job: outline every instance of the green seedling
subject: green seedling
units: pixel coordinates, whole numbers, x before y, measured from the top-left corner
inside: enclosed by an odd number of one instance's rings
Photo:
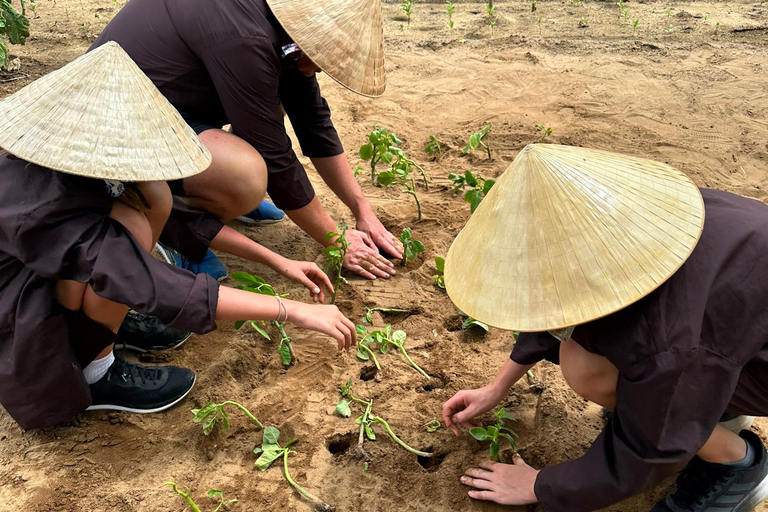
[[[550,127],[545,127],[544,125],[538,124],[537,123],[536,128],[536,129],[540,131],[542,134],[542,136],[539,142],[543,143],[548,136],[552,133],[553,129]]]
[[[462,324],[462,329],[465,330],[475,327],[483,330],[487,333],[489,329],[488,325],[473,318],[469,316],[462,312],[460,312],[460,316],[464,317]]]
[[[435,136],[431,135],[429,137],[429,141],[423,150],[435,160],[439,160],[441,157],[441,150],[442,150],[440,142],[436,138]]]
[[[477,149],[478,147],[482,147],[486,151],[489,161],[491,158],[491,150],[489,146],[483,140],[490,130],[492,125],[489,123],[484,126],[481,131],[473,133],[470,137],[467,144],[462,150],[464,154],[466,154]]]
[[[402,142],[395,133],[391,132],[386,128],[378,128],[374,125],[373,131],[367,134],[368,142],[360,147],[359,153],[361,158],[365,161],[370,161],[371,173],[371,181],[375,185],[377,174],[376,167],[378,163],[383,161],[386,164],[390,164],[394,161],[395,156],[391,149],[401,147]]]
[[[475,427],[470,430],[470,434],[478,441],[491,441],[490,448],[490,458],[499,463],[500,439],[507,439],[513,452],[517,451],[515,438],[519,436],[510,428],[506,426],[505,420],[516,420],[512,415],[506,412],[504,408],[500,406],[494,413],[496,420],[496,424],[486,427]]]
[[[347,283],[347,281],[342,275],[343,265],[348,249],[349,245],[346,239],[346,232],[348,228],[345,222],[341,221],[337,227],[337,231],[326,234],[325,239],[326,242],[333,240],[335,242],[324,249],[324,254],[326,261],[326,272],[331,276],[333,284],[333,292],[330,303],[334,305],[339,288],[342,283]]]
[[[542,382],[537,378],[535,376],[531,370],[527,370],[526,376],[528,381],[529,387],[532,390],[537,394],[541,394],[546,388]]]
[[[212,499],[219,499],[219,504],[212,512],[218,512],[221,510],[225,510],[231,505],[237,503],[237,499],[226,500],[223,495],[222,491],[212,489],[208,491],[208,497]],[[177,488],[176,484],[173,482],[167,482],[163,485],[171,486],[173,491],[184,499],[190,507],[193,512],[201,512],[201,510],[191,497],[189,490],[183,491]]]
[[[448,177],[456,184],[454,190],[456,191],[467,186],[472,187],[464,193],[464,201],[470,204],[471,213],[473,213],[488,193],[495,183],[495,180],[482,178],[479,174],[477,175],[472,174],[468,169],[463,176],[453,174]]]
[[[454,25],[453,15],[455,11],[455,4],[449,0],[447,0],[447,7],[446,11],[448,15],[448,20],[449,28],[452,32]]]
[[[288,448],[299,440],[295,439],[288,441],[283,447],[279,443],[280,431],[275,427],[269,426],[264,430],[262,445],[254,449],[254,453],[260,456],[255,462],[255,467],[261,471],[266,471],[275,460],[283,458],[283,469],[285,478],[288,482],[293,487],[310,502],[316,512],[334,512],[336,508],[328,504],[304,489],[294,481],[290,475],[288,467],[288,456],[296,453]]]
[[[531,8],[531,12],[536,12],[537,8],[537,0],[532,0]]]
[[[623,9],[625,10],[622,10],[622,16],[626,19],[628,19],[629,15],[629,11],[627,9]]]
[[[635,20],[633,20],[632,24],[633,28],[633,32],[636,32],[638,27],[639,21],[639,19]]]
[[[413,260],[419,253],[424,252],[425,248],[422,242],[414,239],[413,240],[411,228],[404,228],[399,238],[403,245],[404,249],[402,263],[404,267],[408,259]]]
[[[221,423],[224,430],[229,429],[229,420],[227,412],[223,408],[227,405],[233,406],[241,410],[259,430],[263,427],[259,421],[249,410],[239,403],[232,401],[226,401],[220,404],[210,402],[201,408],[192,410],[193,418],[193,423],[202,423],[203,431],[204,435],[209,435],[213,430],[217,423]]]
[[[402,11],[403,10],[407,17],[407,22],[410,26],[412,7],[412,1],[410,0],[402,0],[401,7]]]
[[[542,18],[540,17],[537,18],[537,24],[539,29],[540,35],[541,33],[541,28]]]
[[[408,311],[403,309],[395,308],[387,308],[379,307],[369,308],[365,307],[366,313],[362,320],[363,323],[372,324],[373,320],[372,316],[374,312],[397,313],[407,313]]]
[[[358,343],[364,342],[367,348],[372,344],[378,345],[379,351],[383,354],[387,354],[391,345],[397,348],[409,364],[412,367],[427,379],[431,378],[421,367],[414,362],[408,354],[404,346],[406,336],[406,332],[402,330],[396,330],[393,332],[390,324],[386,324],[384,331],[378,330],[368,332],[366,327],[362,325],[355,326],[358,336]]]
[[[236,288],[255,293],[271,296],[278,296],[273,287],[267,283],[263,278],[244,272],[234,272],[230,275],[234,280],[240,283]],[[281,363],[285,366],[289,366],[295,362],[295,356],[291,344],[292,340],[287,334],[285,330],[285,322],[280,322],[274,320],[269,323],[277,329],[280,336],[280,340],[277,349],[281,359]],[[247,323],[264,338],[271,341],[271,337],[266,330],[266,322],[250,320],[248,321],[239,321],[235,322],[235,328],[239,330],[243,325]],[[283,294],[278,297],[286,297],[288,294]]]
[[[372,360],[377,370],[381,370],[381,367],[373,349],[369,344],[369,340],[366,338],[367,334],[367,329],[363,326],[358,324],[356,327],[356,332],[358,336],[358,343],[356,353],[356,355],[360,360],[365,361]]]
[[[420,169],[425,183],[427,183],[426,177],[423,169],[414,162],[403,155],[401,150],[398,149],[399,153],[398,158],[389,170],[378,174],[377,181],[380,185],[385,186],[392,184],[403,186],[401,192],[412,196],[417,206],[417,220],[422,220],[422,212],[420,200],[417,194],[415,181],[412,175],[414,166]]]
[[[424,425],[425,430],[430,433],[433,433],[440,429],[442,425],[440,421],[436,419],[433,419],[429,421]]]
[[[366,438],[372,441],[376,441],[376,435],[373,429],[374,424],[381,424],[389,435],[395,442],[408,451],[418,456],[428,458],[432,457],[431,453],[420,451],[413,448],[400,439],[394,432],[386,420],[376,415],[372,412],[373,400],[364,400],[356,397],[351,394],[352,379],[350,379],[344,386],[338,389],[343,399],[337,405],[335,411],[339,416],[346,418],[352,417],[352,404],[358,404],[363,408],[363,412],[360,416],[356,418],[355,423],[360,425],[358,443],[356,450],[360,455],[365,455],[363,445]]]
[[[0,69],[6,69],[10,63],[8,46],[5,37],[10,44],[24,45],[27,37],[29,37],[29,21],[26,16],[25,1],[21,0],[20,4],[21,8],[21,13],[17,12],[11,3],[11,0],[0,0]]]
[[[444,258],[440,257],[435,257],[435,263],[437,274],[433,275],[432,278],[435,282],[438,287],[444,290],[445,288],[444,270],[445,262]]]
[[[492,2],[488,2],[490,3],[486,4],[487,20],[489,26],[491,30],[492,35],[496,24],[495,13],[495,7]]]

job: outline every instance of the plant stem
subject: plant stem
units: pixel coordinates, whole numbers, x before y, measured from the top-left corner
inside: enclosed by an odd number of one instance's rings
[[[412,161],[410,161],[412,165],[419,169],[421,173],[424,182],[425,188],[428,192],[429,188],[428,181],[424,170],[421,166]]]
[[[167,482],[166,485],[170,485],[173,491],[184,499],[189,505],[193,512],[201,512],[200,509],[190,496],[190,493],[184,492],[180,490],[176,487],[175,483],[171,482]]]
[[[396,345],[402,354],[406,359],[411,366],[427,379],[431,379],[431,377],[418,365],[410,358],[402,344],[396,344]]]
[[[411,186],[406,185],[406,189],[402,191],[413,196],[417,205],[418,219],[420,222],[422,219],[422,214],[421,205],[418,197],[415,191],[415,182],[411,178]]]
[[[232,405],[238,408],[256,425],[259,430],[263,428],[263,426],[259,420],[251,413],[245,407],[238,403],[233,401],[226,401],[221,404],[222,408],[225,405]]]
[[[366,404],[366,408],[361,418],[360,430],[359,434],[358,445],[359,448],[362,448],[365,438],[365,426],[367,419],[370,414],[372,407],[372,401],[367,402],[356,398],[350,397],[352,399],[356,401],[361,402]]]
[[[483,146],[487,153],[489,161],[491,159],[492,159],[491,155],[491,151],[489,146],[480,141],[480,144]]]
[[[377,422],[382,424],[388,433],[392,438],[396,442],[402,447],[408,451],[418,456],[429,458],[432,457],[432,453],[424,452],[420,451],[413,448],[408,445],[396,436],[387,422],[382,418],[378,416],[372,420],[372,423]]]
[[[293,480],[288,471],[288,460],[289,450],[284,448],[283,453],[283,463],[284,475],[287,481],[301,494],[312,503],[316,511],[331,511],[336,510],[332,506],[322,501],[322,500],[305,490]]]
[[[378,370],[382,370],[381,369],[380,365],[374,353],[367,345],[363,344],[359,344],[359,346],[363,349],[368,352],[375,365]]]

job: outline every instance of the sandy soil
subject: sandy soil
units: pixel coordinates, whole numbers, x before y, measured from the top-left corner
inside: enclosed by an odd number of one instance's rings
[[[278,426],[287,437],[301,438],[291,462],[295,479],[342,511],[418,510],[422,511],[503,510],[496,506],[470,501],[457,479],[465,468],[482,460],[487,449],[467,436],[457,439],[443,428],[430,435],[422,425],[439,416],[441,403],[459,389],[484,385],[504,362],[513,343],[510,333],[493,330],[486,337],[457,329],[457,312],[445,294],[432,284],[433,257],[443,255],[469,215],[469,206],[449,191],[447,174],[471,168],[487,177],[497,177],[525,144],[539,140],[537,123],[552,128],[551,142],[615,150],[665,161],[683,170],[698,184],[765,200],[768,169],[768,76],[766,63],[768,7],[754,1],[708,2],[626,2],[627,18],[613,2],[540,1],[534,13],[529,2],[497,2],[497,25],[491,34],[481,4],[457,3],[454,31],[449,30],[443,4],[415,3],[410,26],[396,4],[385,4],[389,89],[383,98],[372,100],[353,95],[324,76],[320,80],[353,165],[358,164],[357,149],[374,123],[395,129],[412,157],[423,163],[434,186],[421,192],[425,218],[417,224],[412,201],[395,190],[374,189],[362,174],[361,184],[386,225],[396,231],[411,225],[428,250],[389,281],[368,282],[352,278],[340,297],[339,306],[357,321],[366,306],[402,307],[410,313],[383,319],[408,332],[409,353],[435,378],[427,382],[395,355],[382,356],[383,370],[373,380],[360,380],[367,367],[350,355],[337,355],[330,340],[289,328],[300,363],[284,372],[272,344],[225,323],[217,333],[193,337],[182,349],[140,357],[143,362],[185,365],[197,371],[198,382],[189,399],[166,414],[140,416],[120,413],[86,413],[70,424],[25,434],[4,412],[0,412],[0,510],[49,511],[182,511],[186,505],[161,484],[170,479],[190,489],[205,511],[214,509],[204,494],[213,487],[241,500],[234,510],[309,510],[289,489],[277,467],[262,474],[254,470],[252,450],[262,437],[243,417],[233,414],[233,427],[204,438],[188,410],[212,400],[238,399],[266,424]],[[542,363],[534,371],[546,388],[540,395],[521,382],[505,400],[516,416],[522,456],[537,468],[582,455],[602,427],[601,411],[569,391],[555,366]],[[79,56],[122,5],[122,0],[38,0],[28,46],[11,49],[22,61],[22,74],[0,75],[0,97]],[[338,386],[352,378],[356,394],[377,399],[375,408],[410,445],[438,453],[435,463],[423,465],[380,433],[378,442],[368,444],[369,468],[344,449],[357,425],[333,415]],[[289,256],[322,262],[318,246],[289,222],[258,229],[238,228],[267,246]],[[492,161],[481,155],[460,155],[467,137],[485,123],[491,123]],[[229,269],[259,273],[295,298],[305,293],[258,266],[224,257]],[[669,483],[607,510],[643,512],[670,489]],[[321,199],[335,216],[352,221],[349,213],[310,170]],[[438,162],[430,161],[421,149],[432,134],[443,143],[445,156]],[[768,423],[757,422],[756,432],[767,434]]]

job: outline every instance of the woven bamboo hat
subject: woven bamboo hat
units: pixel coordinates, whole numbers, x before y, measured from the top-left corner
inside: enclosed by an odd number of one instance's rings
[[[178,179],[198,174],[210,165],[211,155],[175,109],[117,43],[110,42],[39,79],[0,101],[0,147],[24,160],[58,171],[87,177],[128,181],[157,181]]]
[[[448,294],[457,307],[472,317],[499,328],[520,331],[550,331],[591,321],[626,307],[653,291],[673,274],[689,256],[699,239],[704,223],[704,206],[699,190],[684,174],[663,163],[602,151],[548,144],[532,144],[524,148],[490,191],[451,246],[445,262],[445,282]]]
[[[381,0],[267,0],[268,5],[281,25],[292,39],[313,62],[333,79],[353,91],[366,96],[375,97],[383,95],[386,87],[386,74],[384,62],[382,13]]]

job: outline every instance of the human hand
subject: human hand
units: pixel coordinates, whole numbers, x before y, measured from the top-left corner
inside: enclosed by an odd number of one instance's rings
[[[332,285],[326,274],[315,263],[303,261],[296,261],[285,258],[273,267],[275,271],[297,283],[304,285],[309,290],[314,302],[324,302],[324,297],[323,288],[331,294],[334,292]]]
[[[330,336],[337,340],[339,350],[346,350],[357,344],[357,338],[355,325],[341,313],[335,305],[312,305],[294,301],[284,301],[288,315],[288,320],[298,327],[313,330]]]
[[[539,502],[533,490],[539,471],[527,465],[519,455],[515,454],[513,458],[513,464],[504,464],[487,461],[480,464],[480,468],[468,469],[460,479],[461,483],[474,488],[467,493],[471,498],[486,501],[491,501],[504,505],[525,505]]]
[[[388,260],[379,254],[377,246],[373,242],[368,234],[364,232],[350,229],[346,233],[346,240],[348,244],[347,253],[344,262],[344,267],[369,279],[376,279],[377,277],[388,278],[395,274],[394,265]]]
[[[375,245],[382,249],[395,258],[402,259],[404,247],[402,243],[392,234],[387,230],[375,215],[371,213],[370,215],[360,218],[357,222],[357,229],[368,234]]]
[[[451,398],[443,404],[443,419],[447,427],[451,429],[457,437],[461,434],[459,427],[467,429],[480,425],[472,419],[489,411],[495,407],[501,400],[503,393],[491,384],[484,387],[472,390],[463,390],[458,392]]]

